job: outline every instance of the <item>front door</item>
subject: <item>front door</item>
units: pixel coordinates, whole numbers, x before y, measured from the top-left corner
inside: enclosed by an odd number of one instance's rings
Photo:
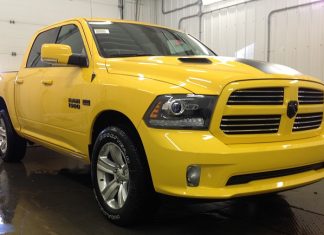
[[[43,87],[43,98],[48,105],[41,106],[42,117],[47,126],[46,131],[46,135],[53,140],[53,142],[59,141],[57,144],[74,152],[86,155],[88,146],[86,135],[87,119],[89,110],[90,110],[89,104],[90,99],[87,94],[87,90],[91,84],[92,67],[82,68],[74,66],[63,66],[47,68],[47,70],[43,75],[43,80],[47,83]],[[56,43],[70,45],[74,54],[82,54],[87,56],[89,61],[89,51],[85,43],[85,38],[76,21],[74,24],[65,25],[61,27]]]
[[[16,100],[17,114],[24,133],[38,139],[43,140],[51,144],[75,153],[78,155],[86,155],[87,151],[86,124],[86,115],[89,111],[89,100],[87,96],[87,88],[91,82],[92,69],[90,65],[88,68],[82,68],[75,66],[68,66],[50,65],[42,62],[40,58],[41,46],[46,43],[56,43],[65,44],[71,46],[73,53],[86,55],[90,63],[89,53],[89,49],[85,47],[85,37],[78,22],[46,31],[42,33],[37,37],[30,53],[26,68],[22,69],[16,82]]]

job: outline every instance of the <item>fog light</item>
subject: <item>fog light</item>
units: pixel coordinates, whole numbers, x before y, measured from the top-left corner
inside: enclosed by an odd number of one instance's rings
[[[187,185],[190,187],[197,187],[199,185],[200,179],[201,170],[200,166],[196,165],[190,165],[192,166],[188,166],[186,176],[187,181]]]

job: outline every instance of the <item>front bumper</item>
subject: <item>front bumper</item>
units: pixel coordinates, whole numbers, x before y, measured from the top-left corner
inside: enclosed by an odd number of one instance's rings
[[[272,171],[284,169],[293,168],[324,162],[324,136],[321,135],[316,137],[280,142],[249,144],[231,144],[227,145],[219,140],[208,131],[191,131],[169,130],[154,129],[147,127],[143,121],[138,128],[146,153],[155,190],[160,193],[174,196],[196,198],[217,199],[221,199],[272,192],[284,190],[297,187],[315,182],[324,178],[324,169],[315,170],[311,170],[291,175],[252,181],[248,183],[226,186],[229,179],[233,176]],[[189,165],[199,165],[201,168],[201,175],[199,187],[191,187],[187,186],[186,177],[186,170]]]

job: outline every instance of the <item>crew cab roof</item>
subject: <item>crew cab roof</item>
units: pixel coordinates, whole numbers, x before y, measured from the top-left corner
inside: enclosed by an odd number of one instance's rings
[[[83,18],[79,17],[81,18],[73,18],[57,22],[41,29],[40,31],[44,31],[44,30],[52,28],[56,26],[57,25],[66,24],[72,21],[87,22],[92,22],[99,21],[97,22],[104,21],[116,22],[125,23],[134,24],[150,26],[155,27],[170,29],[177,31],[179,31],[181,30],[169,28],[164,26],[143,22],[129,20],[125,20],[110,18]]]

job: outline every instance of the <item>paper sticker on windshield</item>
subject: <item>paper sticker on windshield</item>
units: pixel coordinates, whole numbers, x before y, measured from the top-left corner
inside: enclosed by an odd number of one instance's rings
[[[109,32],[110,34],[109,29],[94,29],[95,34],[109,34]]]

